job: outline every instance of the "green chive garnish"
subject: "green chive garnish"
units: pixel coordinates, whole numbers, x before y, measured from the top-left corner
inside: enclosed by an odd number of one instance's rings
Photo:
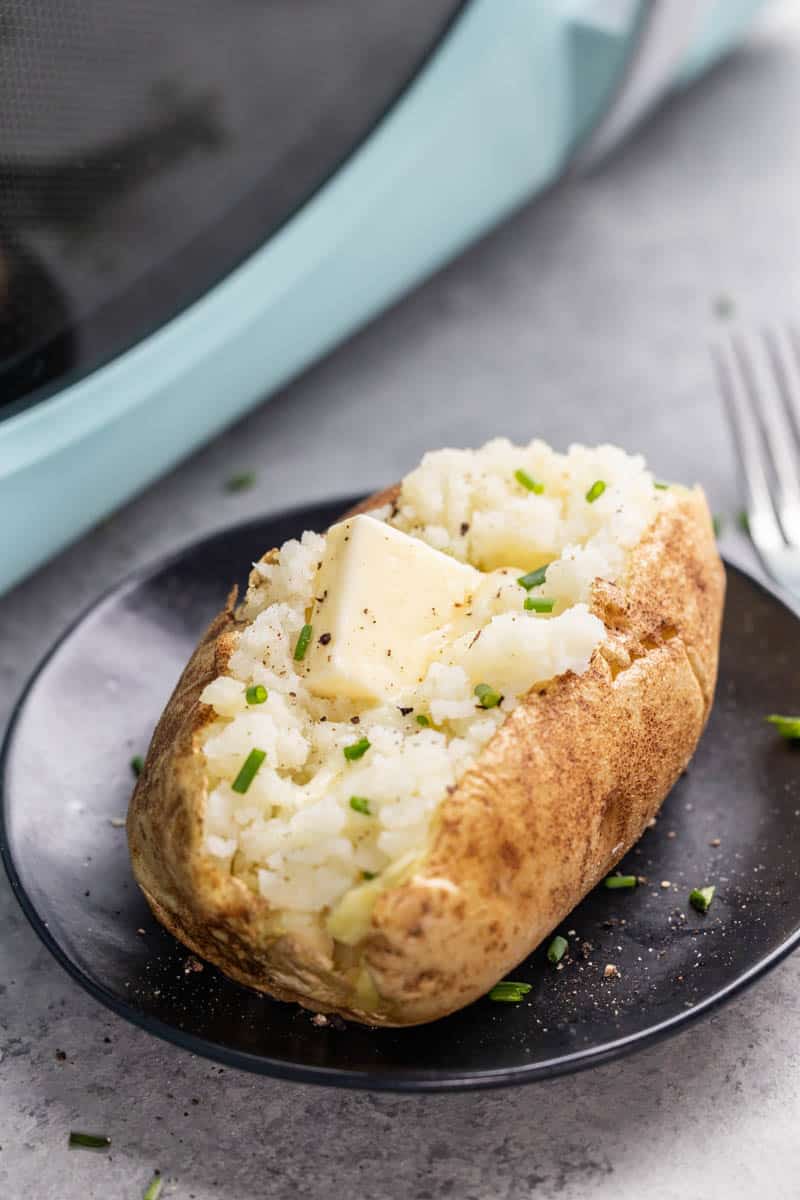
[[[609,876],[604,879],[604,887],[611,890],[618,889],[631,889],[637,887],[637,877],[634,875],[624,875],[619,874]]]
[[[71,1131],[69,1135],[68,1145],[71,1150],[76,1148],[97,1150],[106,1149],[111,1145],[111,1138],[106,1135],[97,1135],[75,1131]]]
[[[350,797],[349,804],[351,809],[363,815],[368,816],[372,815],[370,810],[368,798],[354,795]]]
[[[568,942],[563,936],[557,935],[552,940],[547,950],[547,959],[553,964],[557,964],[563,957],[568,947]]]
[[[542,494],[544,490],[544,485],[534,480],[524,469],[520,468],[515,471],[515,479],[526,489],[536,494]]]
[[[706,913],[710,907],[715,891],[715,886],[706,886],[706,887],[693,889],[690,893],[689,898],[689,902],[693,908],[702,913]]]
[[[430,727],[431,723],[429,717],[426,715],[421,713],[417,714],[415,719],[417,724],[421,727],[426,728]]]
[[[305,624],[302,628],[298,637],[293,656],[295,661],[300,661],[304,658],[312,637],[313,629],[310,624]]]
[[[524,609],[527,611],[533,611],[539,613],[548,613],[552,612],[556,600],[539,597],[535,597],[527,596],[524,602]]]
[[[256,774],[266,757],[266,752],[259,749],[252,749],[248,755],[234,781],[231,786],[233,790],[239,794],[246,794]]]
[[[264,703],[267,699],[268,695],[267,689],[262,685],[251,685],[246,690],[246,700],[248,705],[256,705]]]
[[[133,773],[137,778],[140,775],[144,767],[144,759],[141,755],[133,756],[130,761],[130,766]]]
[[[750,525],[748,512],[745,510],[741,510],[738,514],[737,519],[737,523],[741,531],[747,535],[750,535]]]
[[[775,726],[782,737],[790,741],[796,741],[800,740],[800,716],[787,716],[775,714],[771,714],[765,718],[767,722]]]
[[[363,736],[356,742],[343,748],[344,757],[349,761],[354,761],[360,759],[367,751],[370,747],[370,743],[367,737]]]
[[[719,538],[724,525],[723,518],[719,515],[715,514],[712,518],[712,525],[715,537]]]
[[[523,576],[518,578],[517,582],[525,589],[529,590],[544,583],[547,570],[551,564],[546,565],[536,569]]]
[[[493,1001],[508,1003],[518,1003],[531,991],[532,985],[526,983],[508,980],[503,980],[494,986],[488,994],[488,998]]]
[[[585,497],[587,502],[592,503],[598,499],[605,491],[607,486],[605,481],[601,480],[595,481],[587,492]]]
[[[226,482],[225,487],[228,492],[237,492],[249,489],[256,483],[256,474],[252,471],[244,471],[231,476]]]
[[[163,1187],[163,1181],[160,1177],[155,1176],[145,1191],[143,1196],[143,1200],[159,1200]]]
[[[485,683],[479,683],[474,689],[474,694],[477,696],[480,706],[487,709],[497,706],[504,697],[489,685]]]
[[[659,490],[668,490],[670,485],[668,483],[659,481],[654,481],[654,487]]]
[[[374,880],[377,876],[377,872],[373,872],[364,870],[362,872],[362,878],[366,881],[370,881]]]

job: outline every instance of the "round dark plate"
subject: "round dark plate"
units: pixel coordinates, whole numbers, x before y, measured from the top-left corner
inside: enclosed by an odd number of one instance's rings
[[[549,965],[541,948],[512,974],[534,985],[527,1001],[517,1006],[483,1000],[434,1025],[405,1030],[377,1030],[339,1022],[318,1028],[306,1010],[262,997],[201,964],[154,921],[130,873],[123,820],[132,785],[131,756],[145,751],[154,724],[201,631],[221,605],[233,579],[243,583],[250,564],[262,551],[307,528],[323,529],[351,503],[341,500],[224,530],[120,584],[88,611],[55,646],[29,684],[9,729],[3,753],[0,847],[13,888],[36,931],[61,964],[95,997],[132,1021],[184,1047],[234,1066],[309,1082],[401,1090],[460,1089],[529,1081],[595,1064],[678,1029],[754,979],[800,941],[800,756],[762,721],[768,711],[800,711],[800,623],[788,607],[740,570],[730,567],[718,697],[708,729],[689,770],[667,800],[658,821],[621,865],[648,880],[631,893],[596,889],[563,924],[571,946],[562,970]],[[713,883],[718,890],[709,914],[700,916],[687,903],[691,888]],[[620,973],[606,978],[608,963]]]

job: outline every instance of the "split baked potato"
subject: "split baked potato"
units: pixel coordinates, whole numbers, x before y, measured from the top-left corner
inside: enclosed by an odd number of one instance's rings
[[[400,1026],[432,1021],[479,998],[527,955],[612,868],[640,836],[693,754],[713,701],[725,580],[703,491],[656,484],[642,460],[607,446],[556,453],[538,440],[520,448],[498,438],[477,451],[435,451],[399,485],[373,497],[323,535],[311,533],[268,552],[253,568],[245,601],[231,597],[194,652],[159,722],[131,802],[127,827],[134,874],[156,916],[181,942],[240,982],[277,998],[370,1024]]]

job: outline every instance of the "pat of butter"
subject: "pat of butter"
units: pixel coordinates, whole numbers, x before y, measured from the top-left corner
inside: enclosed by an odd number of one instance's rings
[[[480,572],[367,515],[359,515],[331,527],[326,536],[326,550],[314,583],[313,638],[305,659],[309,689],[317,695],[367,701],[383,700],[420,682],[456,615],[481,580]]]

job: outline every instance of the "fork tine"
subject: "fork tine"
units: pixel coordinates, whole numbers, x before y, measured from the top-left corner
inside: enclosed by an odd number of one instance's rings
[[[799,373],[800,371],[800,331],[797,327],[791,326],[788,331],[788,342],[793,353],[794,363]],[[798,414],[798,421],[800,424],[800,414]]]
[[[751,538],[763,555],[784,549],[784,540],[772,505],[768,480],[768,464],[752,401],[752,392],[746,373],[747,358],[738,356],[731,341],[727,340],[712,349],[721,392],[727,406],[738,454],[744,474],[749,495],[748,514]]]
[[[800,388],[793,356],[785,338],[774,331],[766,331],[765,341],[774,379],[773,386],[765,384],[759,409],[771,454],[779,488],[777,507],[780,520],[787,542],[800,550],[800,474],[795,422],[800,416]]]
[[[796,436],[800,441],[800,334],[797,329],[789,327],[780,334],[776,331],[773,336],[780,358],[784,392],[784,399],[790,414]]]

